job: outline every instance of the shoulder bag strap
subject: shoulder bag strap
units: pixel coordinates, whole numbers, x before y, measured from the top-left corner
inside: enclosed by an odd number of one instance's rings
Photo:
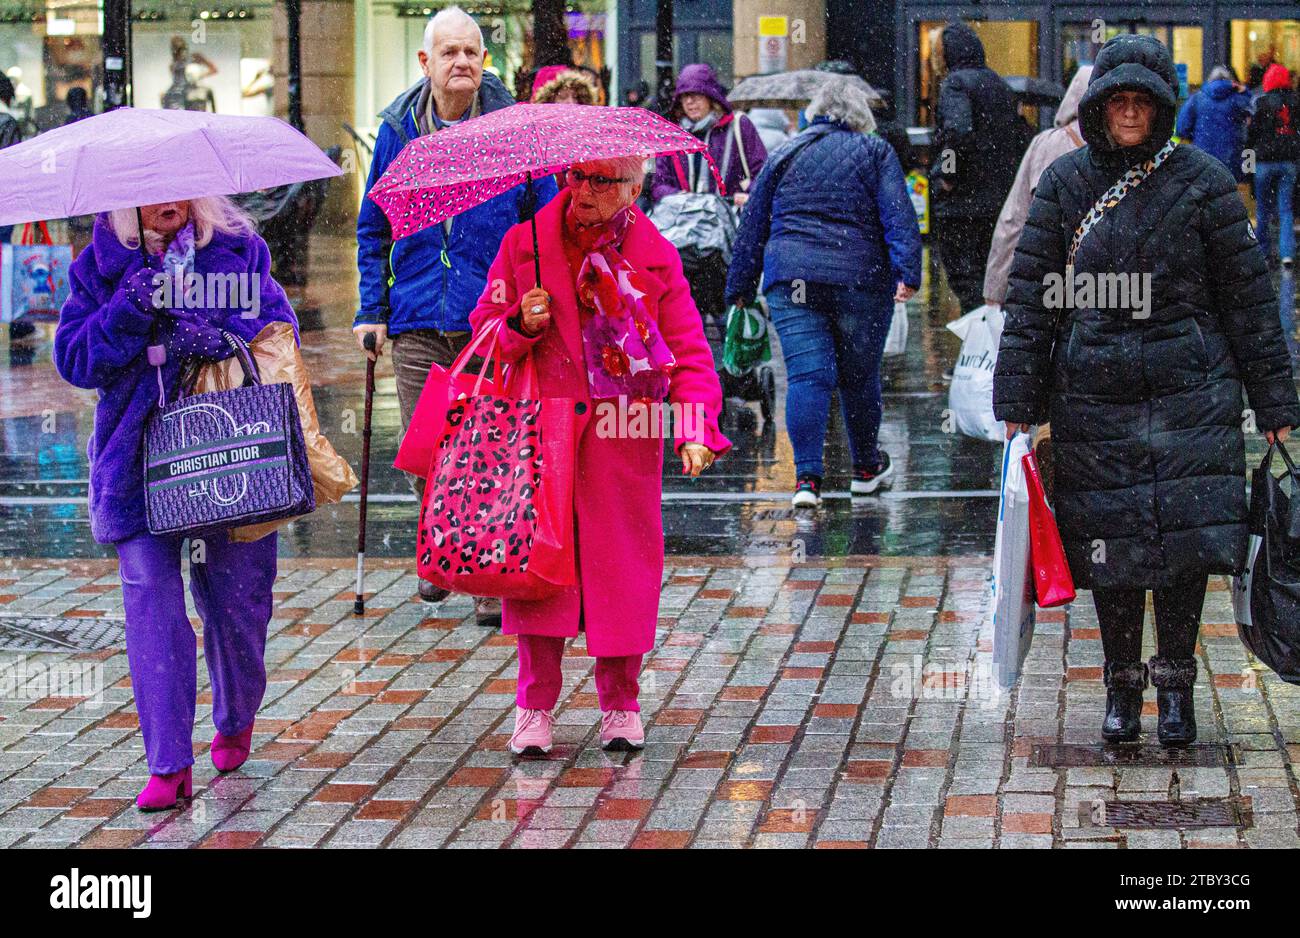
[[[752,174],[745,150],[744,143],[740,127],[740,115],[735,115],[732,122],[732,136],[740,158],[744,177],[740,187],[742,191],[747,191],[752,181]]]
[[[1131,168],[1097,200],[1081,220],[1075,231],[1067,257],[1066,269],[1068,273],[1072,273],[1075,256],[1081,242],[1088,232],[1092,230],[1107,211],[1113,208],[1168,158],[1178,144],[1171,138],[1151,159]]]

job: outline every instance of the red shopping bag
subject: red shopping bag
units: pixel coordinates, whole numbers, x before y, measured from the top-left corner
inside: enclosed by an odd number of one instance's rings
[[[575,434],[574,402],[566,398],[541,398],[531,353],[505,376],[502,386],[480,391],[453,402],[428,471],[418,530],[417,569],[420,577],[443,589],[476,596],[531,600],[544,598],[576,584],[572,500]]]
[[[482,370],[478,376],[464,372],[482,341],[491,339],[483,362],[493,361],[493,376],[502,376],[502,364],[498,353],[496,327],[482,332],[467,345],[449,369],[434,364],[430,369],[419,399],[396,455],[394,467],[420,477],[426,476],[434,452],[446,429],[448,410],[458,399],[480,393],[496,394],[502,390],[495,381],[485,378]]]
[[[1076,593],[1055,518],[1047,503],[1034,450],[1030,449],[1022,458],[1029,495],[1030,554],[1033,571],[1037,604],[1044,608],[1064,605],[1074,600]]]

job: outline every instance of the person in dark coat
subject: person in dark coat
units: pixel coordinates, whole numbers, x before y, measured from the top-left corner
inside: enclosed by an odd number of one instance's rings
[[[936,131],[930,172],[935,238],[948,283],[965,312],[981,305],[985,264],[1000,211],[1013,183],[1023,149],[1016,104],[1010,87],[986,64],[982,42],[970,27],[959,21],[946,26],[941,33],[941,71],[946,72],[940,84]]]
[[[1219,66],[1210,72],[1210,80],[1198,91],[1190,96],[1179,113],[1175,132],[1180,139],[1191,143],[1221,160],[1239,182],[1244,178],[1242,167],[1242,152],[1246,136],[1246,125],[1251,113],[1251,96],[1236,80],[1231,70],[1224,66]]]
[[[788,375],[786,421],[795,455],[797,486],[792,502],[797,507],[814,507],[820,502],[825,432],[832,393],[838,388],[853,464],[852,494],[870,494],[893,475],[889,455],[877,447],[882,404],[879,370],[895,302],[909,300],[921,282],[921,246],[919,230],[902,169],[891,147],[871,130],[875,127],[867,95],[843,78],[824,84],[808,107],[809,127],[783,146],[758,177],[741,224],[726,285],[727,300],[744,306],[755,297],[762,273],[767,302],[780,337]]]
[[[1292,203],[1297,175],[1297,162],[1300,158],[1300,113],[1295,94],[1291,91],[1289,71],[1279,63],[1269,67],[1263,78],[1264,92],[1256,102],[1255,113],[1248,130],[1248,146],[1254,151],[1256,160],[1255,193],[1257,208],[1257,231],[1271,256],[1273,252],[1273,240],[1270,232],[1272,217],[1276,215],[1279,229],[1278,252],[1282,266],[1288,269],[1292,266],[1295,247],[1294,220]]]
[[[1274,289],[1230,172],[1202,149],[1173,143],[1177,78],[1167,47],[1151,37],[1125,34],[1104,45],[1078,112],[1086,147],[1062,155],[1042,175],[1015,254],[994,386],[994,410],[1011,435],[1050,418],[1055,455],[1055,513],[1074,583],[1093,592],[1104,647],[1107,706],[1102,732],[1107,741],[1136,739],[1148,673],[1157,690],[1159,740],[1166,745],[1188,744],[1197,736],[1191,691],[1196,675],[1195,646],[1208,575],[1241,573],[1246,555],[1247,527],[1243,426],[1252,423],[1270,440],[1285,439],[1300,413]],[[1073,259],[1073,297],[1067,301],[1062,279],[1076,230],[1103,195],[1137,166],[1151,174],[1106,208],[1080,241]],[[1141,661],[1145,592],[1154,591],[1157,653],[1148,669]],[[1251,409],[1243,419],[1243,386]]]

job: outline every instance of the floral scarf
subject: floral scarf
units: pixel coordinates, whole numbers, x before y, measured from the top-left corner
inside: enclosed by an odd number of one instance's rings
[[[195,247],[195,232],[193,223],[189,222],[177,232],[165,250],[163,257],[164,269],[168,275],[172,275],[175,270],[179,268],[183,277],[194,271]]]
[[[584,256],[577,279],[577,293],[580,306],[587,315],[582,330],[590,393],[593,399],[625,397],[633,401],[660,402],[667,396],[670,372],[676,362],[646,308],[640,275],[618,251],[633,220],[630,211],[624,210],[602,225],[583,226],[577,223],[570,211],[566,213],[566,229]]]

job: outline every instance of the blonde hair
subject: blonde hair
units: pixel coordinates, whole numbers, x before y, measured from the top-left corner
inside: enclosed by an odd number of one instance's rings
[[[215,233],[245,235],[256,232],[256,225],[246,213],[225,196],[209,196],[189,200],[190,222],[194,225],[196,249],[208,245]],[[108,225],[123,246],[136,251],[139,247],[139,226],[136,208],[126,208],[107,212]],[[146,229],[145,238],[148,251],[153,254],[161,254],[165,248],[164,238],[151,229]]]

